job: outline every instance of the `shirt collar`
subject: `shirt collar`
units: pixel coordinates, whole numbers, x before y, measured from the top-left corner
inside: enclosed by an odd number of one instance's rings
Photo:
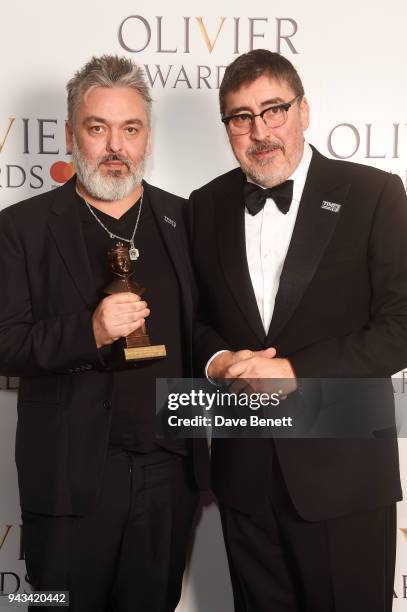
[[[294,181],[293,192],[293,200],[300,201],[304,187],[312,157],[312,150],[310,146],[307,142],[304,142],[304,148],[302,157],[300,162],[297,167],[289,178],[289,179]]]

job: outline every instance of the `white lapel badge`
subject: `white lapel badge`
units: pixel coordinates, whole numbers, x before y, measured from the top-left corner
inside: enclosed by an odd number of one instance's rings
[[[339,204],[323,200],[321,207],[323,210],[327,210],[331,212],[337,213],[339,212],[341,208],[341,204]]]
[[[176,226],[176,222],[172,219],[165,215],[164,214],[163,220],[164,218],[164,221],[171,225],[174,229]]]

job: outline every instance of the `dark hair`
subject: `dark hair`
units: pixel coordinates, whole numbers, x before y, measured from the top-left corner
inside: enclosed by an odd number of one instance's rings
[[[265,74],[277,79],[286,81],[293,91],[296,96],[304,96],[304,89],[301,80],[296,70],[289,60],[278,53],[263,49],[255,49],[236,58],[232,63],[227,66],[219,91],[220,114],[224,115],[225,111],[225,103],[227,94],[231,92],[236,91],[244,84],[249,84],[261,76]]]

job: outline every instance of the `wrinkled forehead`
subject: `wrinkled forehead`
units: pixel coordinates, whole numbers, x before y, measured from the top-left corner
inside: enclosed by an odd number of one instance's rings
[[[270,74],[264,74],[254,79],[248,80],[226,94],[225,99],[226,114],[232,113],[241,108],[263,107],[267,105],[283,103],[295,97],[295,93],[289,84],[285,79],[275,77]]]
[[[150,125],[150,106],[136,88],[127,86],[114,86],[114,87],[98,85],[93,85],[82,91],[73,114],[74,122],[80,115],[81,121],[88,116],[105,117],[112,121],[115,119],[122,121],[133,119],[137,119],[143,124]]]

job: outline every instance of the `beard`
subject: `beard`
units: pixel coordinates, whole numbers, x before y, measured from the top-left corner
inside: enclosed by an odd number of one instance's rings
[[[285,157],[285,147],[279,143],[267,141],[262,141],[252,145],[246,150],[244,159],[238,159],[240,165],[244,173],[255,183],[264,187],[271,187],[285,180],[285,174],[287,170],[284,166],[279,165],[275,167],[272,160],[268,159],[258,160],[254,159],[252,163],[249,161],[252,155],[261,152],[271,152],[280,150]]]
[[[90,195],[98,200],[107,201],[118,201],[125,198],[130,195],[141,182],[144,175],[146,155],[143,155],[137,165],[130,159],[118,154],[109,154],[97,159],[95,162],[88,160],[81,152],[75,138],[73,138],[72,157],[75,167],[78,179]],[[110,170],[104,175],[100,170],[100,165],[109,161],[120,161],[125,164],[128,170],[127,174],[122,177],[121,170]]]

